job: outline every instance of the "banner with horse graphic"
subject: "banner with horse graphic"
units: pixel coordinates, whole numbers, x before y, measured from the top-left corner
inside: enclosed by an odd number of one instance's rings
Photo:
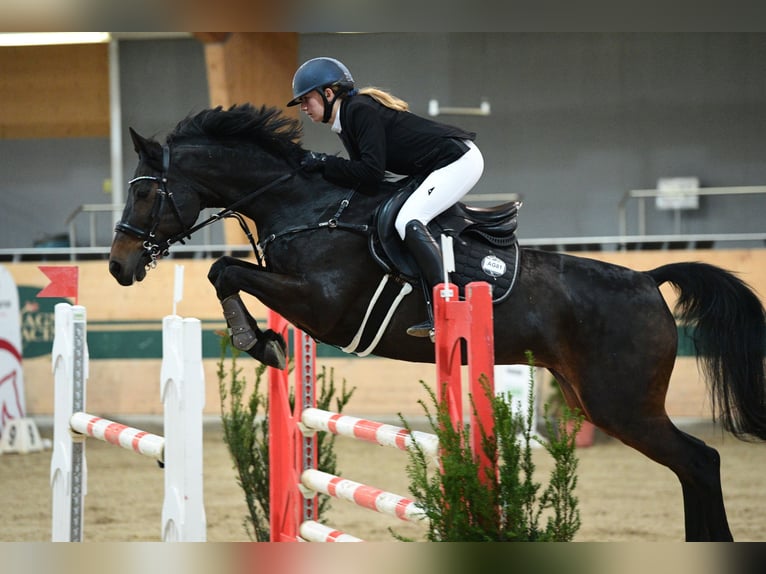
[[[26,409],[25,403],[20,319],[18,290],[12,276],[5,267],[0,266],[0,437],[2,437],[8,423],[12,420],[24,418]]]

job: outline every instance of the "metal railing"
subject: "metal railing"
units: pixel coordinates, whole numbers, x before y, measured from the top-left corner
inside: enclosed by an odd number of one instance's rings
[[[766,244],[766,233],[733,233],[729,234],[687,234],[624,236],[593,236],[522,238],[518,241],[521,246],[550,251],[570,252],[585,251],[609,251],[695,249],[730,248],[764,248]],[[110,249],[108,245],[94,247],[54,247],[8,248],[0,249],[0,261],[22,262],[29,261],[107,259]],[[243,258],[253,256],[250,244],[208,244],[206,245],[174,245],[168,259],[203,259],[229,255]]]
[[[520,245],[554,251],[608,251],[695,249],[730,248],[763,248],[766,244],[766,233],[711,233],[709,234],[669,234],[647,235],[590,236],[537,238],[523,239],[519,241]]]
[[[69,216],[66,220],[65,224],[68,230],[69,246],[77,246],[76,221],[81,214],[88,214],[88,219],[89,239],[88,246],[93,247],[97,247],[97,235],[96,216],[100,213],[108,213],[112,215],[112,223],[119,212],[117,208],[111,204],[82,204],[74,211]]]
[[[97,246],[93,247],[42,247],[20,248],[0,248],[0,262],[7,261],[16,263],[26,261],[68,260],[72,261],[90,259],[107,259],[110,251],[110,246]],[[167,259],[202,259],[227,255],[231,255],[239,257],[247,257],[252,255],[252,247],[248,244],[235,245],[231,244],[183,245],[175,244]]]
[[[627,218],[627,205],[632,200],[637,200],[637,235],[646,235],[646,198],[668,197],[667,193],[656,189],[641,189],[628,191],[621,199],[618,206],[619,236],[626,236],[628,223]],[[766,195],[766,186],[741,186],[737,187],[718,187],[700,188],[696,190],[687,192],[679,192],[678,196],[718,196],[751,195],[755,194]],[[674,227],[677,234],[681,234],[681,213],[684,209],[674,209]]]
[[[680,222],[676,226],[676,233],[651,235],[646,234],[646,199],[660,196],[659,190],[631,190],[624,195],[618,205],[619,234],[612,236],[587,236],[520,238],[519,243],[523,246],[558,251],[616,251],[653,249],[761,248],[766,247],[766,232],[680,234]],[[98,245],[99,217],[109,213],[109,237],[115,217],[115,207],[111,204],[82,204],[66,220],[70,247],[0,248],[0,261],[49,260],[107,259],[110,245]],[[224,254],[244,257],[252,255],[249,244],[212,244],[211,228],[204,228],[195,244],[183,245],[175,244],[169,257],[198,259],[219,256]],[[766,195],[766,186],[700,188],[694,192],[701,196]],[[498,203],[520,200],[520,195],[512,193],[493,194],[471,194],[465,197],[470,203]],[[639,232],[633,235],[627,235],[627,205],[632,200],[638,200],[637,224]],[[77,220],[83,215],[87,215],[88,242],[86,246],[77,246]]]

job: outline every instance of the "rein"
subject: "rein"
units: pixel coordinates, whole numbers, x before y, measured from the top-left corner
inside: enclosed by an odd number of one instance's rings
[[[191,239],[192,234],[209,225],[225,218],[235,218],[246,235],[255,254],[260,259],[259,251],[255,243],[251,232],[244,219],[236,210],[243,205],[295,175],[299,168],[284,174],[276,179],[236,201],[232,204],[197,224],[189,227],[184,223],[173,193],[167,187],[170,162],[170,147],[163,144],[163,163],[161,176],[139,176],[128,181],[129,186],[138,181],[152,181],[158,184],[157,197],[151,211],[151,223],[149,229],[143,229],[124,221],[118,222],[115,226],[115,231],[126,233],[143,240],[143,247],[152,259],[148,265],[151,269],[156,267],[158,259],[168,255],[170,247],[177,242],[184,244],[186,239]],[[166,202],[170,203],[173,216],[184,230],[160,242],[156,241],[156,230],[160,223]]]
[[[168,173],[170,165],[170,149],[168,145],[163,145],[163,159],[162,174],[158,176],[145,175],[136,177],[128,181],[129,186],[138,181],[151,181],[157,183],[157,195],[151,213],[151,223],[149,229],[143,229],[122,220],[115,225],[115,231],[126,233],[143,240],[143,247],[150,257],[149,268],[155,268],[159,259],[169,254],[170,247],[176,243],[185,244],[185,239],[191,239],[192,234],[217,221],[227,218],[235,218],[247,237],[259,264],[262,265],[266,246],[278,238],[295,233],[323,228],[340,229],[366,234],[370,227],[366,224],[356,224],[341,222],[340,218],[356,190],[350,190],[347,196],[343,199],[334,215],[327,221],[296,226],[268,236],[257,245],[249,228],[243,217],[236,212],[238,208],[294,176],[302,168],[296,168],[259,188],[199,223],[190,227],[184,223],[173,193],[168,188]],[[160,224],[166,203],[170,204],[172,214],[184,230],[162,241],[156,241],[156,230]]]
[[[272,233],[256,245],[256,255],[260,258],[265,257],[265,248],[272,242],[281,237],[301,232],[325,228],[332,229],[341,229],[364,234],[369,231],[369,225],[365,224],[357,224],[342,222],[340,218],[343,212],[348,206],[356,190],[352,189],[340,203],[336,212],[329,220],[311,224],[305,224],[286,229],[278,233]]]
[[[168,239],[153,246],[162,250],[163,255],[165,255],[173,243],[179,242],[183,243],[184,238],[190,238],[191,234],[217,221],[227,218],[235,218],[246,235],[255,254],[258,255],[258,250],[253,238],[252,234],[243,217],[238,213],[236,213],[236,209],[276,186],[292,177],[297,171],[297,169],[284,174],[278,178],[234,202],[234,203],[209,217],[203,221]]]

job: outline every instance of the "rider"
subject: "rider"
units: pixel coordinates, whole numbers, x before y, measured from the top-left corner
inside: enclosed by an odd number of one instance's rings
[[[461,199],[477,182],[483,171],[483,156],[474,142],[476,134],[418,116],[408,111],[408,103],[378,88],[355,89],[353,79],[347,67],[335,58],[319,57],[307,61],[298,68],[292,81],[293,97],[287,106],[299,105],[312,121],[329,124],[332,131],[338,134],[350,159],[308,151],[301,164],[308,171],[321,171],[325,178],[341,185],[374,189],[385,180],[414,175],[423,177],[422,182],[403,205],[395,221],[396,230],[419,266],[424,283],[428,308],[428,320],[408,328],[407,334],[418,337],[427,337],[433,334],[431,295],[434,286],[444,280],[440,247],[426,226],[432,219]]]

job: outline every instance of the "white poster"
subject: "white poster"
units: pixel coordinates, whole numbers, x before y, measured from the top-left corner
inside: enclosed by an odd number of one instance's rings
[[[494,378],[495,395],[505,397],[510,393],[512,411],[521,415],[526,421],[529,407],[529,395],[530,385],[534,385],[534,373],[530,376],[530,365],[495,365]],[[532,426],[533,432],[537,425],[536,408],[533,414]]]
[[[22,348],[18,292],[15,282],[6,268],[0,265],[0,438],[8,420],[25,418],[25,400],[22,364]]]

